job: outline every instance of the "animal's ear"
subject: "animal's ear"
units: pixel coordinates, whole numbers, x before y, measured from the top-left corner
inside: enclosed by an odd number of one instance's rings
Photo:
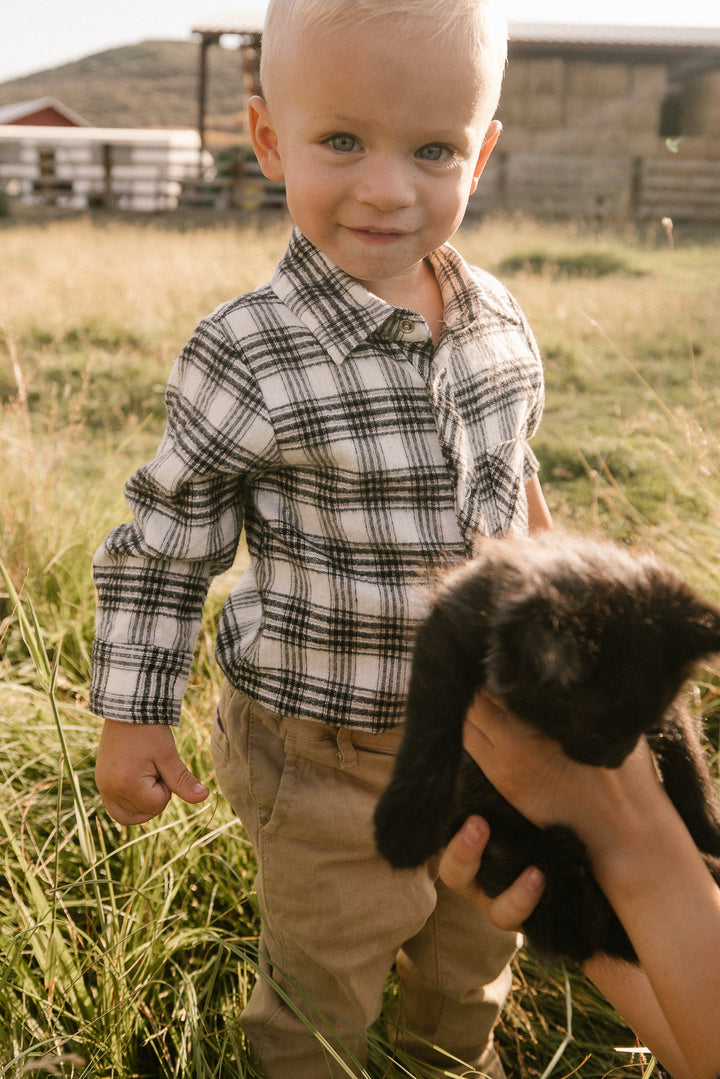
[[[688,585],[681,581],[669,582],[660,580],[656,592],[655,609],[650,612],[663,627],[667,660],[671,664],[693,664],[720,651],[720,608],[698,596]]]
[[[688,619],[689,627],[689,634],[686,627],[686,634],[690,639],[697,650],[697,658],[720,652],[720,610],[715,606],[698,601]]]

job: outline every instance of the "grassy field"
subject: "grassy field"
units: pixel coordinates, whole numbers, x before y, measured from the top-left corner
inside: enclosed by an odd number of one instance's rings
[[[6,597],[0,599],[0,1077],[33,1074],[99,1077],[253,1077],[236,1019],[252,983],[258,924],[253,885],[253,857],[242,831],[218,795],[200,809],[174,804],[158,823],[122,830],[107,817],[94,788],[92,770],[99,722],[85,710],[94,605],[89,558],[111,525],[126,517],[121,483],[154,449],[163,424],[163,389],[170,365],[199,318],[221,301],[268,278],[288,236],[285,223],[259,229],[217,224],[72,220],[37,223],[10,219],[0,229],[0,557],[7,570]],[[521,220],[492,220],[463,230],[456,243],[467,256],[504,277],[528,314],[546,359],[548,406],[535,446],[548,499],[558,523],[590,528],[655,548],[708,594],[720,599],[718,562],[720,338],[717,298],[718,245],[655,227],[643,236],[545,227]],[[644,1068],[614,1047],[633,1045],[632,1036],[578,974],[540,969],[528,954],[516,962],[514,992],[499,1033],[505,1063],[513,1079],[541,1079],[561,1049],[552,1076],[642,1075]],[[196,774],[211,778],[208,739],[220,679],[212,661],[214,622],[232,573],[214,584],[178,738]],[[718,708],[710,671],[695,694],[713,746],[717,746]],[[372,1076],[413,1075],[412,1064],[390,1068],[380,1026],[373,1036]]]

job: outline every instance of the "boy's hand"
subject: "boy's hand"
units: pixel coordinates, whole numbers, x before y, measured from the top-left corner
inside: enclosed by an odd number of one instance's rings
[[[109,814],[120,824],[127,825],[144,823],[162,812],[174,793],[190,804],[201,802],[208,796],[209,790],[196,779],[182,762],[177,752],[171,727],[157,724],[136,724],[106,719],[98,751],[95,775],[97,786]]]

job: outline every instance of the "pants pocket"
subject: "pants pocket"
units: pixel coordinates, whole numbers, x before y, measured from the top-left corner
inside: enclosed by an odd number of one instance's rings
[[[225,683],[214,723],[211,744],[218,785],[240,819],[255,847],[261,831],[274,832],[292,811],[296,786],[297,764],[293,734],[284,730],[279,717],[274,717],[245,694]]]
[[[249,719],[248,742],[248,769],[251,795],[257,808],[259,828],[268,834],[273,834],[291,813],[297,784],[298,759],[294,747],[294,738],[290,733],[268,727],[260,714],[254,714],[251,706]]]
[[[214,760],[220,759],[227,764],[230,760],[231,754],[229,740],[221,719],[218,708],[216,712],[211,735],[211,747],[212,755]]]

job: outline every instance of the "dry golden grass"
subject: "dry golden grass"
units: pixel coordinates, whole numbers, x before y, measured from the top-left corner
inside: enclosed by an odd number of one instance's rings
[[[290,232],[285,220],[260,228],[189,219],[5,221],[0,230],[0,558],[35,603],[43,646],[52,649],[62,640],[57,694],[70,752],[60,767],[55,725],[15,622],[1,622],[11,611],[0,596],[0,769],[3,866],[11,886],[0,899],[0,1078],[32,1062],[66,1076],[215,1076],[248,1068],[235,1017],[252,981],[251,943],[258,930],[252,894],[252,862],[243,835],[220,805],[212,822],[176,806],[169,820],[128,843],[100,808],[90,772],[98,723],[85,710],[94,602],[89,567],[92,552],[110,525],[125,514],[121,482],[154,448],[163,424],[162,390],[171,364],[199,318],[224,300],[269,278]],[[653,545],[720,598],[717,401],[720,390],[720,325],[717,308],[718,244],[694,244],[678,230],[674,252],[659,226],[653,236],[601,235],[564,226],[544,227],[528,221],[493,219],[463,230],[455,242],[470,259],[492,270],[518,257],[527,268],[502,274],[526,311],[546,359],[549,406],[536,442],[545,488],[557,519]],[[517,966],[514,995],[499,1032],[507,1064],[514,1079],[538,1079],[565,1038],[569,1006],[574,1030],[554,1075],[642,1075],[612,1048],[632,1043],[628,1031],[579,977],[571,976],[569,1005],[563,977],[523,958]],[[185,752],[196,755],[197,772],[209,776],[207,730],[219,682],[212,656],[213,623],[227,580],[213,590],[185,712]],[[87,814],[104,854],[90,867],[83,863],[74,831],[78,812]],[[67,770],[77,768],[81,792],[68,801]],[[122,928],[132,923],[152,934],[152,946]],[[375,1055],[377,1074],[386,1074],[387,1060],[379,1043]],[[614,272],[598,277],[608,255],[619,263]],[[100,996],[91,999],[97,972],[104,972]],[[244,898],[240,923],[234,910],[239,888]],[[714,691],[708,681],[705,711],[713,709]]]

